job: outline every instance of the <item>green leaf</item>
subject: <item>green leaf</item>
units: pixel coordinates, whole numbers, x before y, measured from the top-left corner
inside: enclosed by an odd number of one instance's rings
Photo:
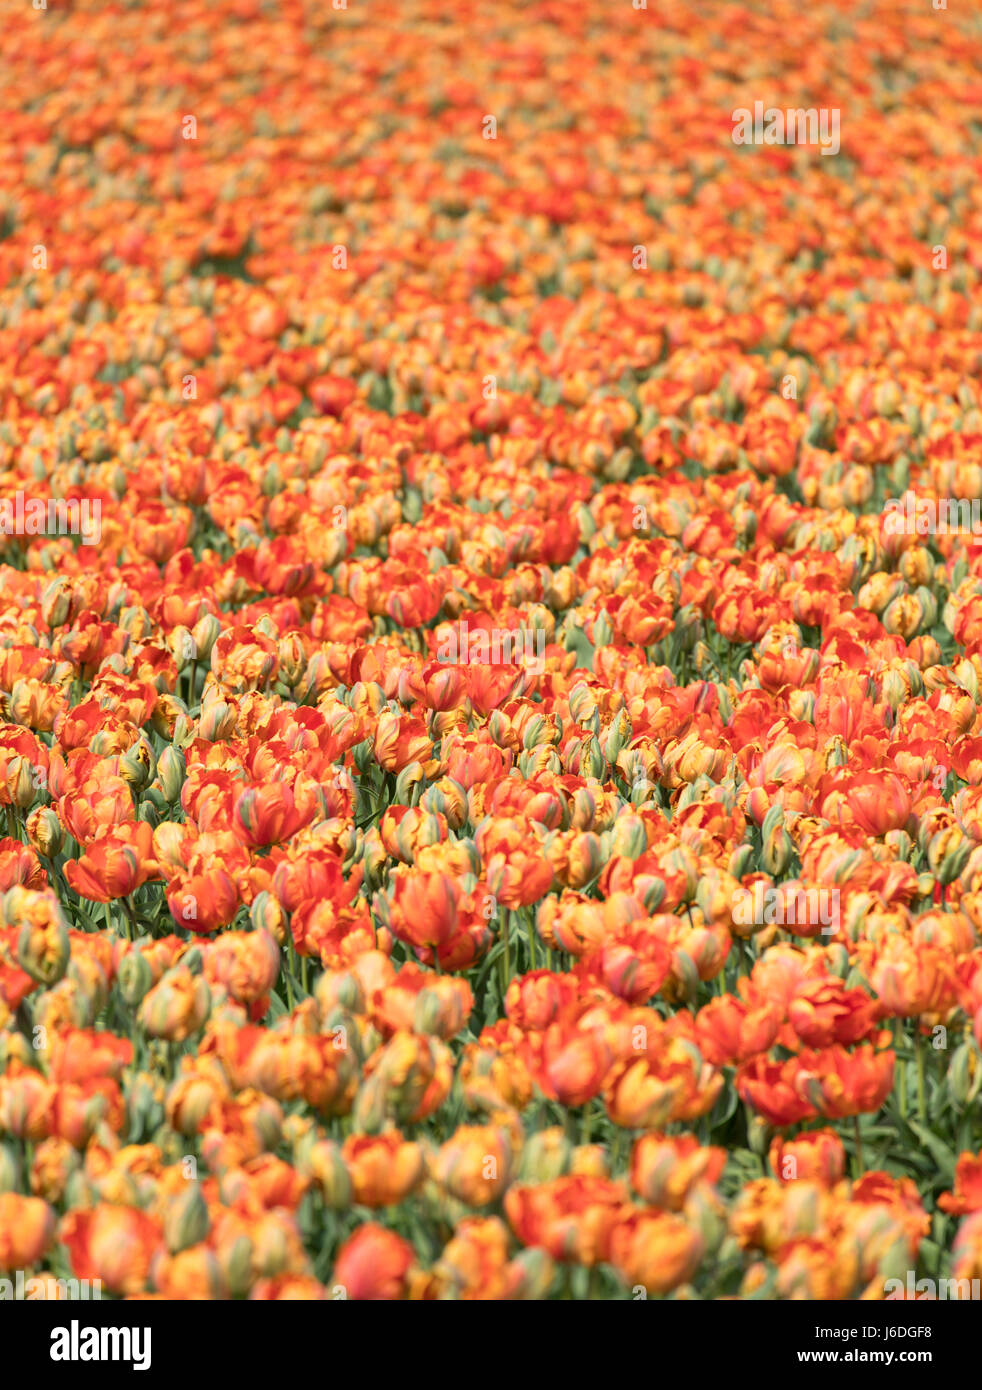
[[[956,1155],[938,1136],[934,1134],[925,1126],[913,1120],[908,1120],[909,1127],[935,1161],[941,1173],[949,1183],[953,1180],[956,1161]]]

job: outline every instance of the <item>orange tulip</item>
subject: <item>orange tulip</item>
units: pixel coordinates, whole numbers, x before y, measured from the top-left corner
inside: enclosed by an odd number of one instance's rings
[[[407,1290],[407,1277],[415,1257],[412,1245],[394,1233],[378,1225],[367,1223],[359,1228],[344,1244],[338,1254],[332,1278],[332,1286],[344,1288],[347,1299],[386,1301],[404,1298]]]
[[[681,1218],[667,1212],[636,1212],[617,1220],[609,1235],[609,1260],[629,1285],[644,1288],[648,1294],[664,1294],[691,1278],[698,1267],[704,1248],[700,1235]]]
[[[38,1198],[22,1196],[14,1192],[2,1192],[0,1196],[0,1270],[6,1271],[24,1268],[36,1264],[51,1244],[55,1233],[55,1214],[45,1201]]]
[[[591,1266],[608,1258],[610,1234],[628,1206],[626,1190],[620,1183],[603,1178],[580,1176],[570,1176],[534,1186],[512,1185],[505,1196],[505,1210],[511,1228],[522,1244],[543,1246],[555,1260]]]
[[[158,1222],[145,1212],[133,1207],[102,1204],[87,1210],[71,1210],[61,1221],[59,1237],[68,1249],[72,1269],[76,1277],[91,1280],[98,1279],[110,1292],[122,1295],[139,1293],[145,1288],[153,1255],[161,1245],[162,1231]]]
[[[405,1141],[399,1131],[393,1130],[377,1136],[349,1136],[342,1149],[342,1157],[351,1178],[354,1202],[374,1208],[397,1205],[408,1198],[422,1179],[424,1172],[423,1154],[418,1144]]]
[[[149,825],[142,821],[123,824],[106,832],[90,843],[84,855],[78,861],[68,860],[64,872],[69,886],[82,896],[94,901],[105,902],[126,897],[148,880],[159,876],[159,868],[153,857],[153,833]]]

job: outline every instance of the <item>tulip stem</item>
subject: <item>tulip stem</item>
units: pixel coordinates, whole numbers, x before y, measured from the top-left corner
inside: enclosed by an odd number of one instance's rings
[[[900,1117],[906,1120],[907,1114],[907,1090],[906,1059],[900,1055],[901,1037],[901,1024],[899,1018],[895,1020],[895,1048],[897,1052],[897,1081]]]
[[[860,1177],[865,1168],[864,1161],[863,1150],[860,1126],[860,1116],[857,1114],[853,1116],[854,1122],[855,1152],[855,1177]]]
[[[122,902],[127,921],[127,938],[132,941],[136,939],[138,928],[133,907],[128,897],[123,897]]]
[[[292,1014],[295,1004],[292,983],[292,976],[291,969],[284,965],[283,974],[286,987],[288,1009]],[[293,944],[291,938],[288,949],[288,957],[289,967],[295,968],[295,956]]]
[[[922,1124],[926,1122],[925,1066],[923,1040],[918,1025],[915,1035],[917,1074],[918,1119]]]

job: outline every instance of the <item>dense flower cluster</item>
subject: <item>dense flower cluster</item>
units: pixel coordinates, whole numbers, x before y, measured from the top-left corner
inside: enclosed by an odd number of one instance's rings
[[[511,1299],[622,1297],[879,1298],[909,1271],[975,1279],[982,1263],[982,551],[972,533],[900,525],[889,500],[977,499],[982,493],[982,197],[978,177],[982,22],[914,0],[673,6],[410,0],[394,8],[319,0],[175,0],[168,4],[0,0],[0,494],[12,517],[88,517],[89,527],[3,526],[0,549],[0,1271],[95,1280],[119,1297]],[[731,114],[757,100],[841,111],[841,150],[733,142]]]

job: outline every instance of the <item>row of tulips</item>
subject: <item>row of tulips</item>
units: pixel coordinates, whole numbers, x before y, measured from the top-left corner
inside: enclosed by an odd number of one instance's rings
[[[894,1280],[982,1277],[982,558],[976,534],[930,522],[981,493],[978,132],[963,115],[978,100],[982,26],[909,0],[877,0],[850,21],[833,1],[757,11],[714,0],[694,12],[506,0],[488,12],[411,0],[393,16],[362,5],[179,0],[166,8],[3,1],[0,211],[0,1280],[24,1271],[54,1296],[71,1276],[128,1299],[886,1298]],[[766,94],[841,108],[841,152],[733,144],[730,113]],[[92,525],[12,527],[28,499]]]

